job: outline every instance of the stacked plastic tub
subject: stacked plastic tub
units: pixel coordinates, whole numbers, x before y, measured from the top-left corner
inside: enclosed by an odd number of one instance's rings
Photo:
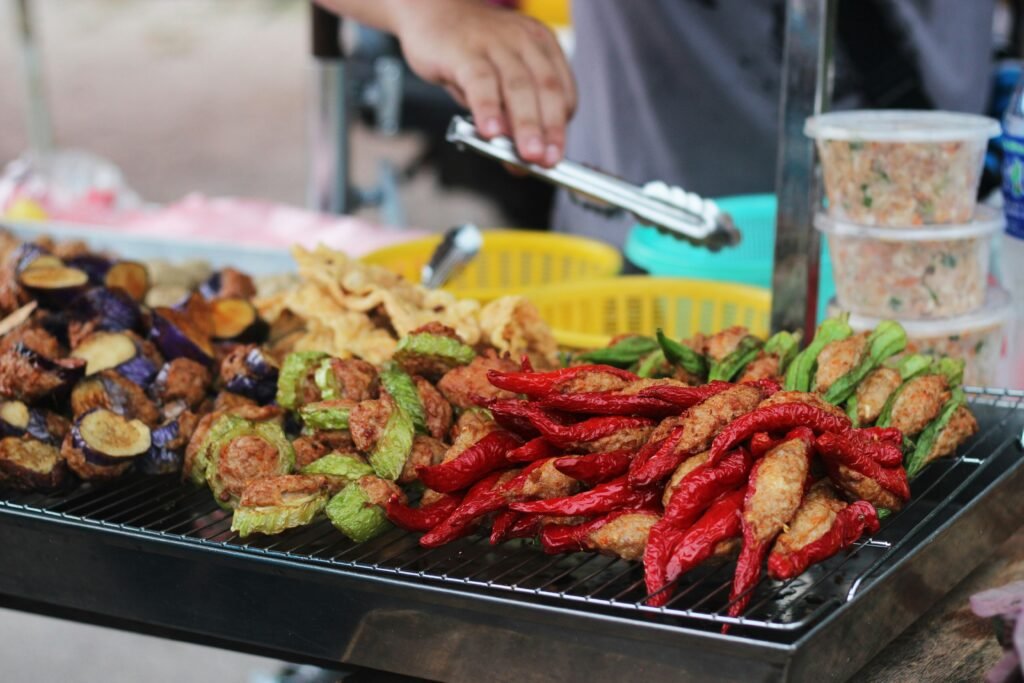
[[[993,245],[1004,224],[1002,213],[975,203],[987,140],[1000,132],[999,122],[985,117],[947,112],[907,111],[855,111],[827,114],[809,119],[804,131],[816,140],[827,197],[827,208],[815,218],[815,227],[827,235],[837,295],[830,310],[850,312],[850,324],[858,331],[872,328],[882,319],[896,319],[904,325],[910,339],[908,351],[960,357],[966,361],[965,383],[984,386],[1002,386],[1001,364],[1009,350],[1006,332],[1012,311],[1008,295],[989,274]]]

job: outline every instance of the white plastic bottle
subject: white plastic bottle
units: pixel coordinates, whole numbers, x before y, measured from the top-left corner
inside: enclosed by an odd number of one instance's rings
[[[1007,225],[999,252],[1000,261],[999,268],[1003,286],[1010,291],[1014,301],[1014,319],[1008,345],[1008,373],[1006,385],[1012,388],[1024,389],[1024,78],[1020,79],[1003,118],[1003,183],[1002,187]]]

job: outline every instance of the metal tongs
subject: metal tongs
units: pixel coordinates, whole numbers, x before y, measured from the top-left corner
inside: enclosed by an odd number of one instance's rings
[[[506,137],[497,137],[487,141],[479,135],[474,124],[463,116],[454,116],[447,131],[447,140],[525,171],[529,174],[570,191],[597,210],[605,211],[610,207],[614,212],[623,211],[630,213],[640,222],[679,239],[714,250],[740,242],[740,234],[729,215],[719,209],[715,202],[661,183],[649,183],[643,188],[569,160],[563,160],[550,169],[524,161],[516,154],[512,141]]]

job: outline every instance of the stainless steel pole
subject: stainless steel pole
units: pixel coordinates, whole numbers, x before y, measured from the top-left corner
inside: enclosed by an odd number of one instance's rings
[[[21,59],[22,78],[26,104],[26,118],[30,149],[38,155],[44,155],[53,150],[53,135],[44,79],[30,0],[13,0],[11,6],[14,16],[15,37],[20,49]]]
[[[778,204],[773,280],[771,327],[773,331],[803,329],[808,340],[813,333],[816,317],[820,242],[812,224],[814,213],[821,202],[813,144],[803,133],[804,120],[809,116],[827,110],[831,99],[836,8],[837,0],[787,0],[780,110],[776,189]]]
[[[312,52],[315,62],[309,137],[309,176],[307,192],[307,206],[313,210],[327,213],[344,214],[352,211],[353,194],[350,190],[350,155],[348,130],[350,111],[349,89],[340,35],[341,22],[339,17],[311,2]]]

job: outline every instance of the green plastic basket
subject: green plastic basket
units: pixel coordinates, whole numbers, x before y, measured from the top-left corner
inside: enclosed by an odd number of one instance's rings
[[[652,275],[680,277],[739,283],[767,288],[771,287],[775,235],[776,197],[770,194],[729,196],[716,200],[720,207],[731,215],[742,234],[740,245],[715,252],[690,245],[660,233],[653,228],[638,225],[631,230],[623,250],[630,262]],[[834,295],[835,290],[827,244],[823,238],[821,246],[821,261],[818,317],[823,320],[827,303]]]

